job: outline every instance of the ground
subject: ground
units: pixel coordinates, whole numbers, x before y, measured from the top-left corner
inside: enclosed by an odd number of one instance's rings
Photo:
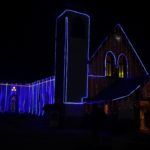
[[[21,114],[23,115],[11,114],[0,114],[0,140],[1,146],[6,148],[11,147],[12,149],[29,148],[33,147],[34,148],[41,148],[41,147],[50,149],[54,150],[55,149],[92,149],[90,150],[99,149],[123,149],[121,150],[132,148],[145,148],[149,147],[150,149],[150,135],[146,134],[142,134],[139,132],[127,132],[121,131],[123,132],[112,131],[108,130],[100,131],[96,140],[94,138],[91,132],[88,128],[78,127],[66,126],[59,128],[52,128],[48,126],[43,118],[29,115]]]

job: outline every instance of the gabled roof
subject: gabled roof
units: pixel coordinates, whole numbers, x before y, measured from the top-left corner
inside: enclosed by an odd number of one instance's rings
[[[67,9],[63,11],[56,19],[56,20],[63,16],[67,15],[67,13],[72,13],[77,14],[88,17],[89,19],[90,17],[88,14],[77,11],[69,9]]]
[[[140,58],[132,44],[129,39],[127,35],[120,24],[117,24],[114,29],[115,31],[116,27],[119,31],[120,29],[120,31],[122,34],[122,35],[124,38],[128,43],[132,50],[135,54],[140,63],[144,70],[146,74],[146,75],[150,75],[149,74],[143,63]],[[108,40],[109,36],[110,35],[106,36],[104,40],[102,41],[100,45],[94,53],[89,60],[89,61],[93,61],[91,60],[96,57],[96,55],[107,40]]]

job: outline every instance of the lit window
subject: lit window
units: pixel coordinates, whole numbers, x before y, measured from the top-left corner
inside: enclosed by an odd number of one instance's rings
[[[110,76],[109,77],[113,75],[114,69],[114,59],[112,55],[108,54],[106,62],[106,76]]]
[[[123,64],[120,64],[119,67],[119,78],[124,78],[124,68]]]
[[[126,76],[127,72],[127,67],[126,69],[127,64],[126,61],[125,56],[122,55],[119,60],[119,78],[125,78],[127,75]]]

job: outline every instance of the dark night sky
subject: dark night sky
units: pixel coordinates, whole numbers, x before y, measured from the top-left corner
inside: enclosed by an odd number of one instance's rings
[[[0,68],[1,66],[0,75],[0,82],[19,82],[25,83],[34,81],[53,75],[54,69],[54,41],[55,19],[61,12],[67,8],[76,10],[87,13],[91,16],[91,46],[90,53],[93,53],[94,51],[109,32],[112,30],[116,23],[120,23],[126,32],[135,48],[146,66],[149,72],[150,70],[150,62],[148,57],[150,48],[150,36],[149,9],[145,6],[150,6],[145,4],[137,4],[124,3],[120,1],[121,3],[112,4],[96,2],[92,1],[69,2],[61,0],[56,0],[52,3],[51,1],[40,1],[34,0],[30,1],[24,0],[19,1],[21,2],[16,1],[4,2],[0,5],[0,19],[1,24],[0,31]]]

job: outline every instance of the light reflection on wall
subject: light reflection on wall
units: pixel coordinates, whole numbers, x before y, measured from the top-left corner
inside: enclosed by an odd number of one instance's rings
[[[38,81],[33,83],[24,85],[16,84],[5,84],[1,83],[0,86],[0,112],[11,112],[13,111],[21,113],[31,113],[37,115],[42,115],[43,113],[43,108],[45,104],[53,104],[54,102],[54,92],[55,88],[54,85],[55,79],[54,77],[50,77],[43,80]],[[12,103],[15,104],[15,110],[13,109],[12,111]]]

